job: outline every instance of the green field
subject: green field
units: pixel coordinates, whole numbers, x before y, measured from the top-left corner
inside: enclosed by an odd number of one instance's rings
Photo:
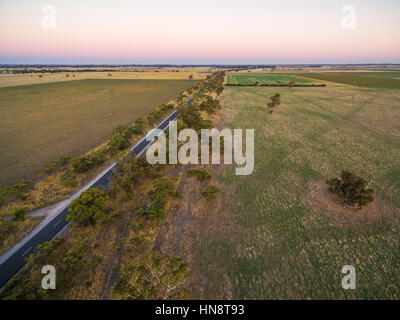
[[[195,81],[183,80],[78,80],[74,81],[0,88],[0,185],[7,185],[18,181],[23,178],[31,179],[45,170],[54,159],[58,159],[63,156],[76,156],[84,153],[104,142],[110,137],[112,129],[117,125],[131,123],[136,119],[147,114],[159,104],[167,102],[195,83]]]
[[[278,80],[283,84],[287,84],[293,80],[296,84],[308,84],[315,83],[315,80],[305,79],[294,75],[288,74],[280,74],[270,73],[266,74],[260,73],[248,73],[246,74],[229,74],[227,78],[227,83],[230,84],[253,85],[257,80],[261,84],[276,84]]]
[[[381,72],[377,73],[351,72],[347,72],[343,73],[307,73],[299,74],[301,76],[317,80],[329,81],[333,82],[346,84],[356,86],[370,88],[381,88],[396,89],[400,89],[400,74],[398,73]]]
[[[255,128],[255,170],[251,176],[235,176],[233,168],[227,168],[220,178],[231,201],[226,218],[216,231],[209,232],[199,242],[200,278],[210,279],[202,288],[203,296],[210,298],[251,299],[400,299],[400,293],[400,223],[400,90],[368,89],[337,85],[320,89],[309,88],[227,87],[221,97],[222,111],[230,128]],[[344,168],[367,179],[376,192],[375,213],[344,213],[329,198],[325,198],[325,179],[339,175]],[[346,291],[341,288],[342,268],[345,264],[355,266],[357,274],[357,289]],[[275,92],[281,93],[281,104],[272,117],[265,104]]]

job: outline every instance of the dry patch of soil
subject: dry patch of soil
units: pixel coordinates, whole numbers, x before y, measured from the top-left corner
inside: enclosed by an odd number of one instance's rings
[[[339,198],[328,190],[328,187],[324,181],[315,182],[309,183],[308,188],[309,191],[306,197],[306,202],[311,206],[313,210],[329,216],[335,225],[343,227],[361,226],[366,229],[372,228],[376,224],[393,222],[396,218],[396,210],[385,203],[381,199],[375,195],[375,200],[371,203],[361,209],[357,209],[347,206],[342,205]]]

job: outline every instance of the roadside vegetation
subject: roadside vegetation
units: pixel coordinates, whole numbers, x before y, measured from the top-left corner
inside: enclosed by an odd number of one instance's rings
[[[0,186],[0,220],[5,231],[2,236],[3,240],[0,244],[0,254],[8,249],[25,234],[40,222],[40,218],[32,218],[27,215],[25,220],[12,220],[14,211],[23,208],[27,212],[47,206],[70,196],[75,190],[83,185],[98,172],[125,153],[146,131],[152,129],[155,123],[161,120],[175,108],[186,101],[190,96],[189,91],[193,91],[200,86],[197,84],[179,94],[179,101],[171,100],[166,104],[159,104],[155,110],[146,116],[139,118],[132,124],[117,125],[112,131],[111,139],[84,155],[77,157],[63,156],[51,162],[46,170],[30,183],[26,179],[10,187]],[[193,81],[179,81],[180,85],[197,83]],[[125,81],[121,86],[118,86],[119,90],[126,90],[129,86],[124,88]],[[158,85],[161,91],[160,98],[164,94],[161,89],[163,85],[161,81]],[[46,156],[46,153],[37,152],[42,156]],[[71,85],[73,90],[76,90],[76,85]],[[133,94],[138,87],[133,86]],[[93,84],[95,89],[98,84]],[[30,157],[24,160],[31,160]]]
[[[153,250],[155,239],[173,203],[181,201],[182,196],[178,190],[179,179],[172,176],[175,165],[151,165],[143,158],[132,157],[128,154],[121,158],[122,153],[117,153],[119,161],[118,169],[114,173],[112,186],[103,190],[93,188],[84,192],[71,204],[67,218],[72,224],[62,237],[40,245],[28,259],[28,264],[5,288],[0,294],[1,299],[178,299],[191,297],[190,285],[192,280],[191,265],[180,258],[161,254]],[[194,98],[193,105],[198,106],[203,101],[211,101],[207,98],[222,90],[223,74],[198,84],[193,90],[202,89],[202,93]],[[44,263],[57,266],[57,290],[42,290],[40,285],[42,276],[40,271]],[[181,118],[183,125],[194,128],[200,121],[204,121],[202,116],[194,121],[189,121],[191,113]],[[119,126],[113,133],[124,137],[129,128]],[[188,100],[186,95],[182,101]]]

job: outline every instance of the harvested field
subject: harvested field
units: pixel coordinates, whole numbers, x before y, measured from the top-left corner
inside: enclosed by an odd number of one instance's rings
[[[14,183],[23,178],[31,179],[46,169],[52,161],[63,156],[76,156],[84,153],[104,142],[111,136],[112,129],[119,124],[129,124],[138,118],[146,115],[159,104],[167,102],[197,82],[188,80],[79,80],[35,85],[0,88],[0,159],[0,185],[8,185]]]

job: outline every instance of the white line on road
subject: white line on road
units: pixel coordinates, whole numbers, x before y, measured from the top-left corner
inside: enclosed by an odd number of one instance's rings
[[[55,224],[52,226],[55,227],[60,223],[61,223],[61,220],[60,220]]]
[[[29,249],[22,254],[22,256],[25,256],[32,248],[31,246]]]

